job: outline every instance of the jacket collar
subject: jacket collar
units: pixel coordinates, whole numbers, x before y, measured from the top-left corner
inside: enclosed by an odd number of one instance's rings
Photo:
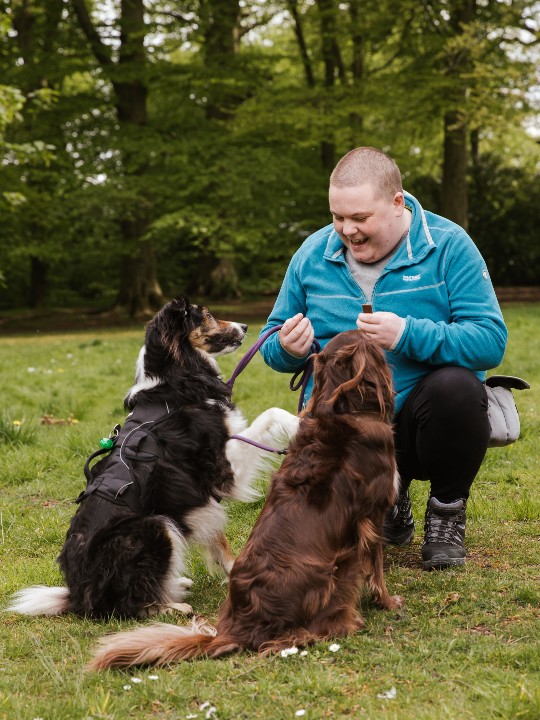
[[[411,225],[407,240],[406,247],[407,258],[410,260],[417,260],[424,256],[431,248],[437,246],[429,229],[424,209],[416,198],[411,194],[404,190],[405,204],[412,212],[412,216]]]
[[[388,265],[388,268],[410,265],[419,261],[436,246],[428,226],[425,212],[418,200],[410,193],[404,191],[406,205],[412,212],[411,226],[406,241]],[[331,224],[323,229],[328,232],[328,239],[324,254],[324,258],[331,261],[345,262],[344,255],[345,247]]]

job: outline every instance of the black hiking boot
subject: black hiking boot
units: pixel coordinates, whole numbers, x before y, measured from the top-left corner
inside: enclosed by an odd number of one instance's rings
[[[400,491],[395,505],[386,512],[383,525],[383,540],[386,545],[404,546],[410,544],[414,536],[415,525],[412,513],[408,488]]]
[[[425,519],[424,536],[424,541],[422,549],[423,566],[424,570],[440,569],[451,566],[459,566],[465,563],[466,550],[464,545],[466,517],[466,499],[459,499],[449,503],[444,503],[431,496],[428,502]]]

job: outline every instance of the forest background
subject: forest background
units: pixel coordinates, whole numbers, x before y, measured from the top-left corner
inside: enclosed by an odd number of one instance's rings
[[[0,0],[0,308],[106,306],[134,316],[150,311],[178,291],[212,300],[276,293],[290,256],[309,233],[328,223],[327,179],[338,158],[354,146],[373,145],[390,153],[402,170],[405,187],[427,207],[465,226],[484,255],[496,286],[540,285],[540,244],[537,237],[540,200],[539,41],[540,3],[527,0],[274,0]]]

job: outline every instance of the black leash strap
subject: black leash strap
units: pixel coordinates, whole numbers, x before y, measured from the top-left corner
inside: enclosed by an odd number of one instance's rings
[[[84,473],[86,477],[88,485],[92,479],[90,469],[90,464],[93,459],[101,455],[108,453],[112,450],[109,448],[102,448],[92,453],[89,457],[88,457],[84,466]]]

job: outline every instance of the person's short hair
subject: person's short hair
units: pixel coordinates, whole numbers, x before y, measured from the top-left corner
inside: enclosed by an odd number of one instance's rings
[[[330,185],[337,187],[352,187],[370,183],[374,189],[376,197],[382,197],[393,198],[397,192],[403,192],[403,188],[401,174],[395,161],[383,152],[375,148],[369,147],[358,147],[349,152],[339,160],[330,177]]]

